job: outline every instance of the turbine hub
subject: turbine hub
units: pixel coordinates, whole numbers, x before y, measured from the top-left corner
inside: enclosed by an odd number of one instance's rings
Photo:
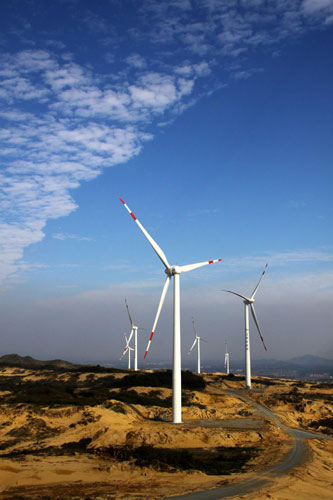
[[[179,266],[172,266],[172,275],[179,274],[181,273],[181,270]]]
[[[171,266],[170,268],[166,268],[165,271],[166,274],[170,277],[171,277],[176,274],[180,274],[181,272],[181,268],[178,266]]]

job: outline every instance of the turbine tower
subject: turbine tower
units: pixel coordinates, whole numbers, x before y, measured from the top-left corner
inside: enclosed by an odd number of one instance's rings
[[[264,276],[268,263],[266,263],[264,270],[250,298],[230,290],[222,290],[231,293],[243,299],[245,307],[245,360],[246,382],[246,389],[251,390],[251,367],[250,348],[249,325],[249,305],[250,307],[252,316],[261,340],[266,351],[267,351],[259,326],[253,303],[256,302],[254,298],[256,294],[262,280]]]
[[[131,369],[131,351],[135,350],[131,347],[130,348],[129,343],[130,343],[133,333],[132,331],[128,339],[127,338],[126,334],[124,333],[126,344],[121,357],[120,356],[120,361],[125,355],[127,351],[128,353],[128,369]]]
[[[173,327],[173,393],[172,397],[173,413],[173,424],[182,423],[181,402],[181,348],[180,315],[180,274],[215,262],[221,261],[223,259],[218,259],[189,265],[181,266],[170,265],[163,251],[148,233],[122,199],[120,199],[124,206],[145,236],[164,266],[167,277],[163,287],[161,296],[153,326],[144,357],[146,358],[154,333],[166,295],[172,276],[174,280],[174,292],[173,296],[174,300]]]
[[[135,325],[130,314],[128,304],[126,299],[125,298],[125,303],[131,326],[131,330],[130,337],[131,340],[133,333],[134,335],[134,371],[138,371],[138,366],[137,357],[138,353],[137,340],[137,336],[138,330],[145,330]]]
[[[226,373],[229,374],[229,355],[227,345],[227,341],[225,341],[225,355],[224,368],[226,369]]]
[[[197,335],[197,332],[195,326],[194,320],[192,317],[192,322],[195,335],[195,339],[190,349],[187,354],[190,354],[192,351],[196,343],[197,343],[197,373],[200,374],[201,372],[200,350],[200,343],[201,341],[206,342],[206,341]]]

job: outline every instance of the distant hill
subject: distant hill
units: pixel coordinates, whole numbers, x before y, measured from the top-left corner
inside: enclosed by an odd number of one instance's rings
[[[37,360],[30,356],[21,356],[17,354],[10,354],[8,355],[4,355],[0,357],[0,367],[13,367],[30,369],[35,370],[48,370],[77,372],[87,373],[88,372],[98,373],[103,372],[112,373],[121,372],[121,369],[110,367],[104,367],[98,364],[78,364],[59,359],[41,361],[43,360]]]
[[[57,368],[65,369],[76,368],[80,366],[76,364],[59,359],[42,361],[43,360],[37,360],[30,356],[21,356],[17,354],[8,354],[0,357],[0,366],[12,366],[26,368],[36,369],[44,367]]]
[[[305,355],[284,361],[270,358],[266,359],[253,359],[251,364],[252,366],[252,374],[259,376],[278,377],[283,377],[295,379],[333,381],[333,360],[311,355]],[[244,360],[236,360],[230,359],[230,369],[232,373],[239,374],[244,374]],[[203,371],[213,372],[218,371],[223,371],[223,366],[222,362],[211,361],[203,364]],[[193,364],[192,369],[195,369]]]
[[[333,360],[331,360],[312,355],[306,355],[299,357],[295,357],[289,360],[289,363],[291,363],[303,366],[312,367],[328,367],[333,365]]]

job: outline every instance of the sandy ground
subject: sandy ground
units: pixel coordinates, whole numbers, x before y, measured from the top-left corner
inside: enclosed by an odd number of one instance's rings
[[[202,391],[191,391],[188,395],[192,404],[183,408],[184,424],[175,426],[167,422],[153,420],[154,415],[159,414],[168,419],[171,414],[170,409],[156,406],[130,405],[111,399],[105,403],[94,406],[68,405],[64,407],[52,407],[10,403],[2,404],[0,414],[0,499],[16,498],[107,499],[121,500],[128,499],[157,499],[178,494],[218,487],[262,474],[269,467],[283,458],[290,448],[291,440],[277,425],[256,415],[250,405],[232,396],[219,393],[212,386]],[[142,466],[135,465],[135,459],[120,460],[103,452],[110,447],[133,448],[149,446],[162,450],[189,450],[209,456],[219,447],[255,448],[257,452],[238,473],[214,475],[194,470],[157,470],[153,463]],[[260,491],[245,497],[258,500],[269,498],[277,500],[312,499],[333,499],[332,477],[333,459],[333,441],[310,440],[307,460],[288,474],[281,476],[270,476],[270,483]],[[303,384],[297,387],[293,381],[282,381],[273,385],[257,384],[258,391],[250,396],[271,408],[288,425],[305,429],[311,422],[332,416],[333,388]],[[5,369],[0,376],[21,377],[21,382],[47,380],[52,374],[29,370]],[[207,381],[221,387],[227,386],[218,375],[206,376]],[[80,382],[102,378],[103,374],[84,374],[78,375]],[[156,387],[134,387],[137,394],[144,395],[156,391]],[[158,388],[160,399],[171,397],[170,389]],[[243,382],[227,380],[228,388],[241,389]],[[68,382],[73,375],[57,374],[58,381]],[[311,399],[300,398],[300,393],[309,398],[309,394],[322,394]],[[83,440],[90,440],[85,451]],[[11,392],[2,391],[0,398]],[[113,388],[114,393],[122,390]],[[118,379],[125,375],[117,374]]]
[[[248,500],[264,500],[268,499],[275,500],[326,500],[333,499],[333,478],[332,474],[333,468],[333,441],[326,442],[315,440],[308,440],[309,452],[306,460],[303,465],[295,468],[288,474],[276,477],[270,477],[270,483],[259,491],[243,496],[237,496],[233,497],[235,500],[245,498]]]

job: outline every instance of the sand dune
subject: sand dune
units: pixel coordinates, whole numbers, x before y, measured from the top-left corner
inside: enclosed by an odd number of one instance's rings
[[[254,476],[280,460],[289,449],[291,438],[273,422],[257,415],[251,405],[232,395],[218,393],[216,387],[239,389],[244,385],[237,377],[226,377],[221,374],[202,375],[200,381],[189,379],[183,393],[183,424],[175,426],[171,424],[171,388],[164,386],[156,386],[156,375],[142,372],[137,377],[139,385],[133,385],[133,373],[87,373],[8,367],[0,372],[1,409],[0,416],[0,498],[12,498],[16,495],[31,499],[43,497],[47,498],[152,499],[219,486]],[[258,379],[250,396],[275,411],[285,424],[332,434],[333,391],[332,384],[308,384],[285,380]],[[272,478],[270,485],[248,498],[303,499],[330,498],[333,442],[321,442],[314,440],[309,445],[309,454],[305,463],[284,476]]]

